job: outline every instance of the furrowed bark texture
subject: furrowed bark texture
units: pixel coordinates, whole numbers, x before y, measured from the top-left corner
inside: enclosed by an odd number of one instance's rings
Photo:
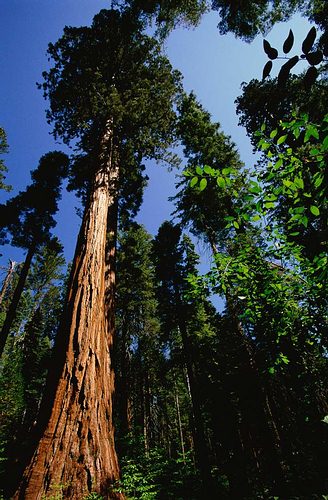
[[[66,313],[56,347],[55,360],[60,366],[55,377],[59,381],[54,383],[54,396],[49,419],[42,437],[25,473],[19,491],[15,493],[14,499],[37,500],[50,498],[61,490],[63,498],[81,500],[91,492],[101,493],[104,498],[123,499],[123,495],[111,491],[111,485],[120,477],[114,443],[114,433],[112,421],[112,396],[114,384],[110,361],[114,321],[110,320],[114,313],[107,312],[108,302],[105,287],[114,284],[115,276],[114,269],[110,270],[106,253],[107,223],[108,208],[115,205],[115,195],[113,187],[116,183],[117,171],[108,163],[96,176],[89,205],[85,213],[77,245],[71,277]]]

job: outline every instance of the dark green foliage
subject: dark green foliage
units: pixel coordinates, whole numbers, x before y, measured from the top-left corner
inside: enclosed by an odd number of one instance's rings
[[[137,456],[133,459],[123,461],[121,469],[122,473],[122,478],[120,483],[120,487],[131,500],[164,500],[168,499],[181,500],[200,500],[202,497],[201,485],[192,460],[192,457],[189,453],[184,459],[180,456],[175,459],[167,457],[165,451],[159,448],[155,448],[146,457],[141,450]]]
[[[11,186],[6,185],[4,182],[5,176],[6,171],[7,173],[7,169],[2,158],[0,160],[0,189],[6,189],[4,190],[9,191],[11,190]],[[4,129],[0,127],[0,155],[4,155],[3,154],[8,152],[8,146],[6,136]]]
[[[196,26],[200,21],[201,17],[210,7],[208,0],[166,0],[162,1],[154,0],[123,0],[125,1],[116,0],[116,3],[120,5],[128,5],[130,8],[144,19],[150,23],[155,18],[157,29],[157,33],[161,38],[165,38],[177,25],[191,26]]]
[[[268,209],[267,216],[270,212],[269,221],[274,228],[276,224],[286,237],[286,242],[298,244],[301,249],[301,254],[312,262],[317,262],[316,270],[325,283],[324,263],[319,264],[320,258],[324,259],[327,251],[328,234],[326,229],[327,211],[327,191],[326,187],[327,165],[327,152],[328,144],[324,142],[328,132],[328,115],[324,116],[322,124],[316,124],[309,122],[308,115],[299,116],[294,113],[292,121],[280,121],[278,127],[271,132],[269,137],[262,131],[264,137],[259,142],[259,148],[265,150],[269,160],[268,165],[259,172],[259,179],[263,184],[264,208]]]
[[[24,462],[25,454],[29,449],[31,436],[38,416],[40,402],[44,391],[46,377],[49,365],[52,343],[57,330],[62,308],[62,300],[63,278],[62,269],[64,262],[57,242],[49,247],[45,246],[40,249],[31,267],[31,271],[24,289],[4,352],[1,362],[0,373],[0,399],[1,403],[0,420],[0,439],[2,444],[1,459],[1,481],[8,491],[15,486],[15,482]],[[17,276],[8,291],[4,305],[11,301],[11,297]]]
[[[221,34],[225,34],[231,32],[248,42],[253,40],[257,34],[265,34],[278,22],[284,22],[290,19],[293,14],[299,12],[310,20],[315,22],[324,32],[320,40],[321,46],[325,47],[327,39],[327,4],[325,0],[281,0],[277,1],[271,0],[263,0],[259,1],[249,0],[239,2],[232,0],[213,0],[212,5],[212,9],[219,11],[220,19],[218,26]],[[285,53],[288,53],[288,49],[292,43],[292,38],[286,39]],[[313,30],[310,36],[313,36]]]
[[[0,205],[1,221],[1,227],[6,231],[10,238],[11,244],[25,249],[36,248],[50,239],[50,231],[56,224],[53,216],[57,212],[62,180],[67,175],[68,165],[68,158],[64,153],[58,152],[52,152],[41,157],[37,169],[31,172],[32,183],[23,191],[11,199],[4,205]]]
[[[243,189],[244,177],[242,173],[238,174],[242,164],[234,145],[229,138],[221,131],[219,123],[212,123],[210,116],[197,101],[192,93],[190,96],[185,96],[180,106],[179,132],[181,141],[184,147],[184,153],[188,160],[187,177],[182,175],[182,179],[178,184],[179,192],[174,198],[177,208],[176,213],[180,216],[182,224],[190,226],[191,232],[197,236],[206,234],[207,242],[217,244],[219,239],[223,241],[227,233],[224,217],[232,214],[235,210],[231,195],[231,190]],[[200,184],[196,190],[189,183],[189,177],[198,176],[200,167],[205,165],[209,166],[223,175],[230,172],[236,172],[236,180],[233,186],[227,186],[223,178],[222,190],[217,189],[217,181],[209,182],[205,192]]]
[[[67,143],[77,139],[81,154],[75,156],[70,173],[70,189],[76,189],[86,199],[94,174],[100,166],[100,155],[103,136],[110,130],[111,137],[105,155],[112,154],[114,164],[119,166],[120,172],[117,189],[122,217],[135,214],[139,207],[145,182],[143,161],[147,158],[170,159],[165,150],[174,138],[175,115],[173,106],[180,89],[180,74],[173,70],[167,58],[162,55],[160,43],[142,33],[143,25],[130,11],[102,10],[94,19],[91,27],[72,28],[66,26],[63,36],[54,44],[49,45],[48,53],[54,64],[50,72],[44,72],[44,82],[41,86],[50,102],[50,108],[47,113],[48,121],[54,124],[54,135],[61,138]]]
[[[21,370],[21,354],[18,350],[14,348],[14,340],[12,337],[8,343],[8,350],[3,357],[1,362],[0,393],[0,459],[0,470],[2,489],[4,486],[4,481],[8,459],[8,450],[11,446],[14,438],[17,434],[17,430],[19,427],[24,409],[24,397],[23,382]]]
[[[25,258],[10,305],[7,310],[0,337],[0,352],[2,353],[8,336],[12,327],[34,255],[45,243],[52,247],[53,251],[57,253],[63,249],[57,239],[52,239],[50,230],[56,225],[54,215],[58,209],[58,203],[61,193],[61,183],[67,174],[68,164],[68,158],[63,152],[51,152],[41,158],[37,169],[31,172],[32,184],[27,187],[25,191],[20,193],[5,204],[0,206],[0,213],[2,217],[0,228],[4,236],[10,236],[12,245],[21,247],[27,250]]]
[[[158,342],[159,326],[157,315],[157,303],[154,290],[154,270],[151,258],[151,241],[150,236],[143,227],[133,223],[126,232],[120,235],[117,268],[116,340],[115,349],[116,353],[117,409],[117,427],[120,438],[119,443],[124,454],[127,453],[125,442],[129,433],[138,433],[138,427],[146,429],[147,438],[150,442],[157,439],[154,435],[154,428],[150,425],[146,425],[146,419],[150,420],[150,415],[145,415],[146,409],[150,412],[150,401],[146,406],[146,397],[143,403],[144,393],[152,392],[151,399],[157,393],[158,373],[154,363],[158,366],[163,362]],[[134,376],[138,372],[138,379]]]
[[[299,12],[317,24],[324,32],[320,42],[326,45],[327,33],[327,5],[325,0],[262,0],[258,1],[250,0],[237,1],[233,0],[198,0],[188,1],[166,0],[116,0],[116,4],[124,6],[128,5],[142,17],[148,20],[155,19],[159,34],[165,37],[177,24],[183,24],[195,26],[199,23],[201,17],[206,11],[211,9],[219,12],[219,21],[218,26],[220,34],[232,33],[237,37],[249,42],[253,40],[258,34],[266,34],[276,23],[289,20],[294,13]]]
[[[215,335],[213,321],[215,317],[211,305],[205,297],[187,298],[189,286],[187,276],[191,273],[197,275],[196,267],[198,263],[198,257],[190,240],[186,236],[181,239],[181,229],[166,221],[160,228],[154,242],[154,257],[158,282],[157,295],[160,306],[159,313],[164,331],[169,353],[172,363],[181,369],[181,363],[185,366],[190,396],[190,405],[189,424],[192,432],[196,466],[199,472],[204,495],[216,495],[220,490],[220,486],[211,473],[212,459],[210,452],[210,439],[206,436],[205,425],[207,418],[207,409],[205,401],[206,388],[201,385],[201,374],[203,370],[204,352]]]
[[[38,414],[38,410],[42,395],[51,351],[50,336],[44,335],[45,329],[44,319],[41,307],[38,307],[30,321],[26,326],[25,330],[24,337],[21,343],[22,355],[22,372],[24,392],[24,401],[26,410],[22,424],[25,432],[29,432],[31,427],[35,421]]]
[[[262,83],[257,80],[252,80],[247,84],[243,84],[243,94],[236,101],[239,118],[239,124],[245,127],[248,134],[254,146],[258,143],[255,134],[261,127],[265,123],[268,134],[275,129],[278,121],[288,119],[291,115],[292,111],[297,109],[298,113],[307,113],[311,121],[318,123],[322,120],[326,112],[328,105],[327,79],[323,75],[319,86],[315,85],[308,91],[304,86],[304,82],[302,77],[292,76],[287,80],[285,87],[278,86],[276,78]]]
[[[143,229],[135,225],[121,237],[118,257],[116,369],[117,377],[116,405],[117,409],[117,442],[123,458],[123,487],[136,498],[184,498],[200,498],[205,491],[221,488],[207,466],[206,452],[202,444],[201,435],[204,431],[202,420],[208,419],[197,378],[202,376],[215,334],[212,322],[216,316],[213,307],[204,300],[187,301],[183,298],[189,285],[185,279],[188,273],[195,272],[198,258],[189,239],[185,236],[181,241],[181,229],[165,222],[152,245],[155,262],[155,272],[150,259],[151,241]],[[189,470],[190,458],[195,452],[198,466]],[[167,483],[169,474],[171,475],[169,489]]]
[[[229,0],[214,0],[212,4],[212,8],[219,11],[220,18],[219,25],[220,34],[225,34],[232,31],[236,36],[242,38],[247,41],[251,41],[258,33],[267,33],[276,22],[288,20],[293,12],[304,3],[302,0],[282,0],[278,2],[274,2],[271,0],[262,0],[258,1],[250,0],[243,1],[242,3]]]

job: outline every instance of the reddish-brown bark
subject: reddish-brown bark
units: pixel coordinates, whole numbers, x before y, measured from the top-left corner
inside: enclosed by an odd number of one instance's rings
[[[91,492],[100,492],[104,498],[122,499],[123,495],[111,491],[111,487],[120,475],[114,443],[114,431],[112,421],[112,396],[114,384],[110,358],[113,333],[113,300],[110,296],[115,282],[115,271],[110,266],[114,258],[115,245],[106,253],[108,208],[115,206],[115,186],[117,179],[117,171],[108,160],[104,167],[96,174],[89,203],[84,216],[75,254],[68,295],[66,311],[58,336],[54,357],[56,366],[48,383],[48,392],[52,401],[43,403],[41,410],[45,419],[43,433],[29,465],[25,471],[21,485],[14,499],[40,500],[51,496],[56,488],[61,490],[65,499],[81,500]]]

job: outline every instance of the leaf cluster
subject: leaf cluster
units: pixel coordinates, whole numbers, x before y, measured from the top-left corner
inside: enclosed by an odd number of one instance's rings
[[[315,82],[319,74],[317,67],[323,60],[324,56],[328,56],[328,47],[326,47],[322,50],[319,49],[315,50],[313,48],[317,34],[315,27],[312,27],[309,31],[302,44],[302,55],[300,56],[296,55],[288,59],[286,63],[283,64],[279,72],[277,80],[278,85],[284,86],[289,78],[291,69],[295,67],[300,60],[307,60],[310,66],[307,70],[303,79],[303,84],[306,90],[309,90]],[[277,59],[279,54],[277,49],[273,48],[267,40],[263,40],[263,47],[265,52],[269,58],[269,61],[265,64],[262,76],[262,81],[269,76],[270,73],[273,66],[272,60]],[[294,35],[291,29],[283,45],[283,53],[288,54],[291,50],[294,43]]]

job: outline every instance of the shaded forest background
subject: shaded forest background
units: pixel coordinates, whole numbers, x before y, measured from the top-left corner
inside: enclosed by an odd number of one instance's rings
[[[110,485],[102,486],[101,479],[81,480],[84,498],[196,499],[215,498],[325,498],[328,494],[327,461],[328,427],[327,377],[327,162],[328,138],[327,91],[327,2],[246,2],[243,7],[232,2],[163,2],[137,1],[115,3],[114,9],[96,14],[91,27],[65,28],[63,37],[48,49],[53,65],[39,84],[50,104],[47,116],[57,137],[68,143],[77,141],[77,150],[69,157],[57,150],[42,156],[27,188],[1,205],[1,241],[22,248],[26,254],[25,263],[9,262],[1,289],[1,326],[0,471],[4,498],[10,498],[16,490],[31,492],[21,478],[35,448],[57,385],[56,364],[64,363],[69,299],[75,292],[78,260],[89,254],[92,266],[92,251],[88,250],[89,228],[103,217],[106,239],[106,269],[94,267],[84,275],[90,305],[99,289],[92,279],[103,272],[107,298],[96,313],[100,318],[94,336],[103,328],[103,317],[113,342],[109,350],[112,359],[107,385],[111,401],[113,370],[115,374],[115,392],[107,414],[110,437],[115,426],[115,446]],[[219,33],[231,32],[247,41],[281,20],[286,21],[299,10],[317,27],[309,31],[296,58],[288,57],[293,45],[293,33],[277,47],[263,45],[268,58],[262,80],[245,83],[236,104],[240,122],[245,128],[260,159],[251,171],[242,164],[236,146],[194,96],[183,91],[181,78],[163,54],[161,42],[178,23],[197,24],[207,7],[219,11]],[[145,161],[151,157],[175,167],[177,160],[171,146],[178,142],[183,149],[184,165],[173,200],[175,219],[163,223],[154,237],[135,221],[146,182]],[[63,180],[81,197],[84,217],[73,264],[65,264],[61,242],[52,235]],[[40,498],[82,498],[81,489],[72,481],[51,479]],[[213,267],[206,275],[200,275],[195,241],[201,241],[213,255]],[[87,409],[88,393],[71,377],[67,387],[77,387],[70,402]],[[276,49],[286,60],[277,78],[270,78],[271,66],[278,63]],[[75,477],[74,464],[87,462],[82,452],[62,477]],[[76,340],[75,352],[88,352],[84,336]],[[150,22],[156,22],[157,32],[151,37],[144,32]],[[219,313],[211,302],[214,293],[224,304]],[[305,72],[292,73],[301,59],[308,63]],[[1,153],[7,152],[6,132],[1,128]],[[0,164],[1,188],[6,190],[4,162]],[[115,452],[121,468],[120,479],[115,468]],[[101,216],[101,198],[104,184],[105,208]],[[80,308],[88,309],[88,302],[80,302]],[[83,433],[71,434],[77,442]],[[99,200],[99,212],[91,210]]]

